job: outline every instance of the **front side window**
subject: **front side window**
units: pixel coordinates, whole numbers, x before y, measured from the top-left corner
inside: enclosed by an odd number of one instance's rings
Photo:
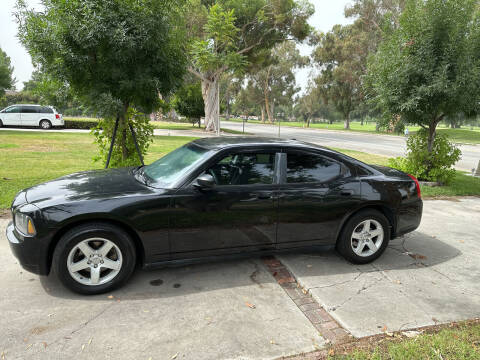
[[[333,180],[341,175],[342,171],[341,164],[337,162],[319,155],[302,153],[287,153],[287,183],[294,183],[327,182]]]
[[[217,185],[240,185],[263,184],[272,184],[274,179],[274,173],[275,153],[234,153],[223,158],[206,172],[213,176]]]
[[[20,107],[18,106],[13,106],[5,110],[6,113],[20,113]]]
[[[211,156],[212,150],[205,149],[190,143],[183,146],[171,152],[143,169],[144,173],[156,186],[170,188],[178,181],[193,169],[197,167],[201,163]]]

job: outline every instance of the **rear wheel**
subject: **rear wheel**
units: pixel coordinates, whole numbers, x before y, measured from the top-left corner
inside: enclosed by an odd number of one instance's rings
[[[337,242],[337,250],[348,260],[354,263],[362,264],[370,262],[378,258],[385,250],[390,239],[390,234],[389,223],[386,217],[378,211],[371,209],[361,211],[350,218],[345,225]]]
[[[134,246],[129,236],[121,229],[113,225],[101,223],[92,223],[76,227],[66,233],[60,240],[55,249],[53,257],[53,268],[61,282],[70,289],[80,294],[98,294],[110,291],[124,284],[134,271],[136,260],[136,254]]]
[[[39,127],[45,130],[51,129],[52,127],[52,125],[50,121],[48,120],[41,120],[39,125],[41,126]]]
[[[1,119],[0,122],[0,128],[3,127],[3,123]]]

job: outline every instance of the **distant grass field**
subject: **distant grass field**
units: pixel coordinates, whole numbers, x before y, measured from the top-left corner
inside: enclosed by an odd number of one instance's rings
[[[71,173],[84,170],[102,168],[101,163],[96,163],[92,160],[97,151],[93,136],[88,133],[68,133],[9,131],[0,131],[0,209],[9,207],[14,196],[21,189]],[[422,192],[425,197],[440,196],[471,195],[480,195],[480,179],[458,173],[451,185],[440,187],[422,187]],[[150,163],[176,148],[194,139],[193,137],[163,136],[155,136],[153,142],[145,159],[146,164]],[[387,157],[355,151],[342,149],[335,149],[366,163],[383,165],[387,164]]]

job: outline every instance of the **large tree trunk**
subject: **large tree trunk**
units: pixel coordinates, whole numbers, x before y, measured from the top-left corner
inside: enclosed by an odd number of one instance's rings
[[[269,123],[273,123],[273,121],[269,99],[268,94],[265,90],[265,108],[267,113],[268,121]]]
[[[205,75],[205,79],[202,79],[202,96],[204,101],[205,123],[205,131],[216,131],[219,127],[219,110],[218,87],[218,75],[209,78]]]
[[[261,119],[262,123],[265,123],[265,108],[262,104],[261,109]]]
[[[350,113],[347,113],[345,117],[344,125],[344,129],[350,129]]]

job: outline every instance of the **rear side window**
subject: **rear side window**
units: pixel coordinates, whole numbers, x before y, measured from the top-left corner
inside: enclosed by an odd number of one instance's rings
[[[48,107],[42,106],[40,109],[40,113],[50,113],[48,114],[54,113],[53,109]]]
[[[342,168],[341,164],[335,161],[319,155],[302,153],[287,153],[287,183],[299,183],[322,182],[327,182],[333,180],[342,174]]]
[[[21,108],[21,112],[24,113],[38,113],[39,107],[37,106],[22,106]]]

